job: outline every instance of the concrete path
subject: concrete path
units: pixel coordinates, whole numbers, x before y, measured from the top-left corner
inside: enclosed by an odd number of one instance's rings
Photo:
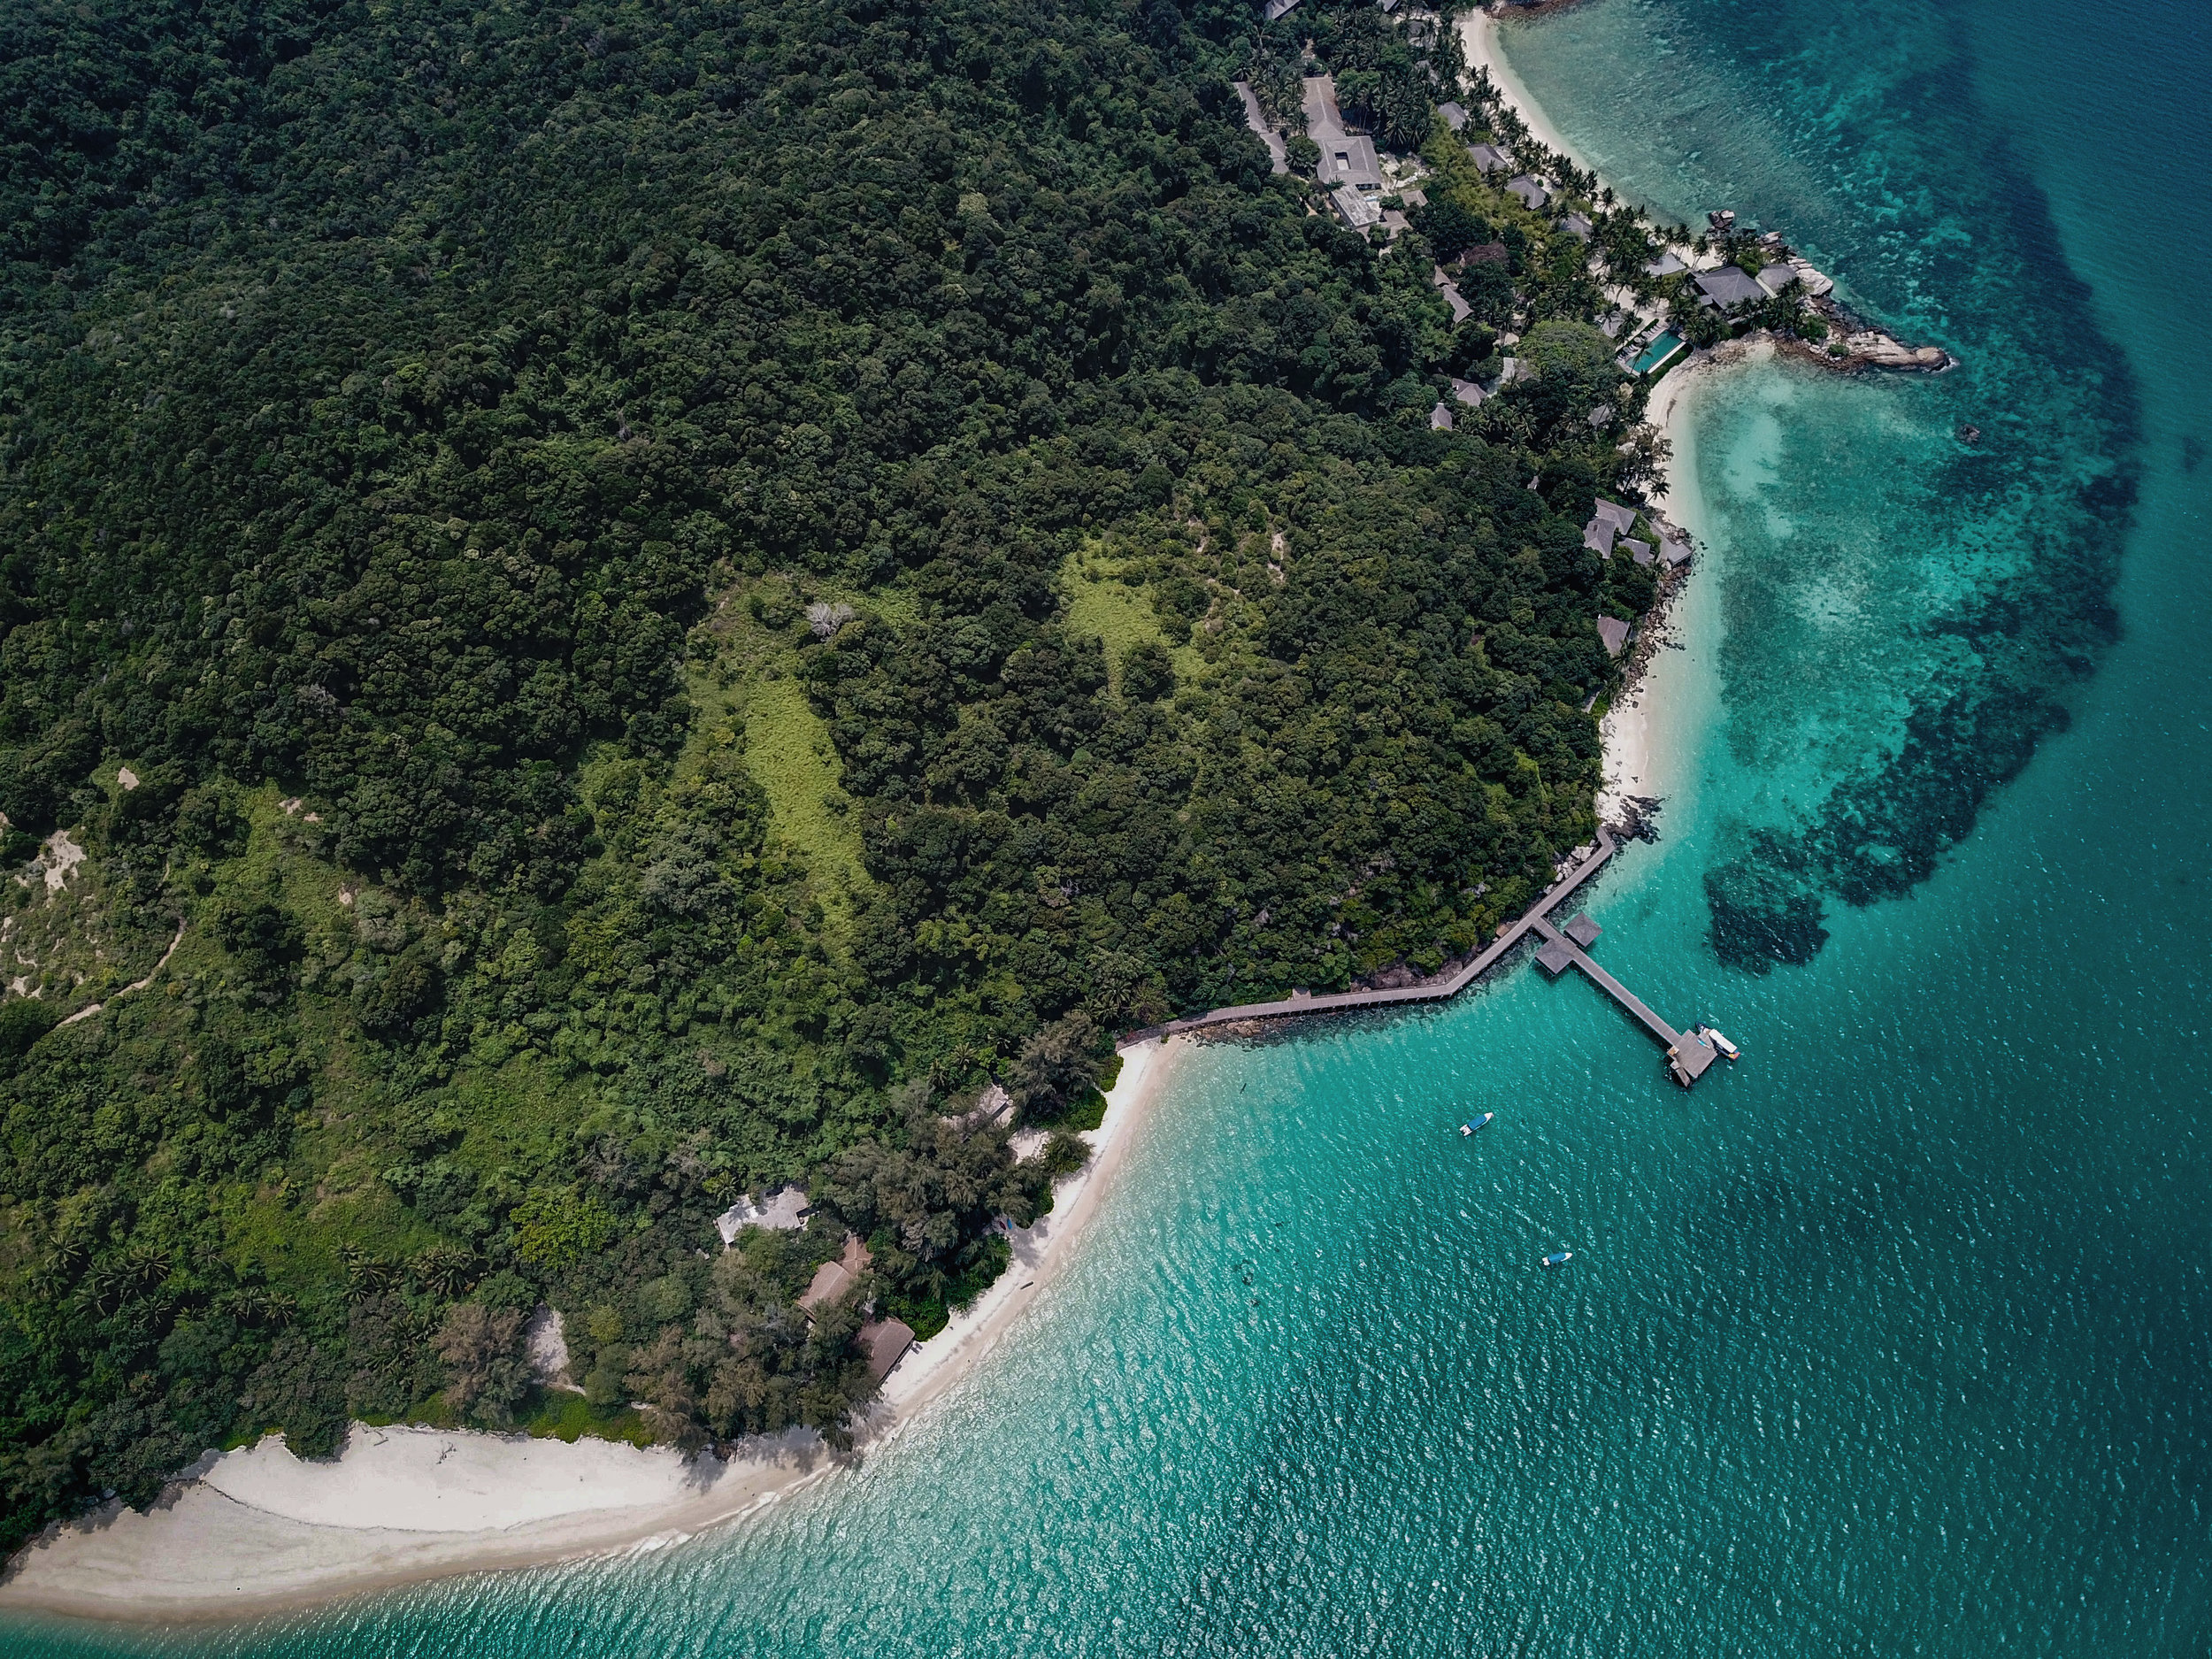
[[[1270,152],[1272,173],[1280,175],[1288,173],[1286,141],[1268,122],[1249,82],[1240,81],[1233,83],[1242,100],[1248,127],[1260,138]]]

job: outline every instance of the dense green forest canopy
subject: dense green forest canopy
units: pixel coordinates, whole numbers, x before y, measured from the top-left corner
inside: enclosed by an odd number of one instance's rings
[[[872,1313],[930,1332],[1004,1259],[994,1223],[1030,1220],[1073,1164],[1113,1033],[1207,1005],[1444,961],[1475,947],[1594,826],[1594,715],[1615,674],[1593,622],[1649,606],[1650,575],[1582,545],[1593,495],[1635,480],[1637,394],[1562,335],[1549,369],[1442,431],[1428,417],[1448,374],[1495,367],[1502,330],[1583,326],[1594,302],[1579,248],[1489,188],[1437,124],[1432,223],[1386,248],[1317,213],[1310,180],[1274,176],[1228,82],[1255,60],[1254,17],[1227,0],[481,4],[447,0],[92,0],[0,12],[0,1533],[10,1540],[108,1492],[141,1502],[198,1450],[280,1426],[303,1453],[333,1447],[350,1414],[706,1440],[806,1423],[834,1436],[872,1386],[853,1337]],[[1362,107],[1397,134],[1415,75],[1438,97],[1460,88],[1371,13],[1310,4]],[[815,1197],[809,1227],[719,1246],[718,1212],[789,1179]],[[541,1389],[521,1358],[522,1322],[547,1302],[563,1313],[579,1395]],[[873,1256],[857,1294],[808,1320],[792,1302],[852,1230]],[[995,1080],[1051,1141],[1025,1161],[977,1094]],[[1454,261],[1479,313],[1455,331],[1431,255]]]

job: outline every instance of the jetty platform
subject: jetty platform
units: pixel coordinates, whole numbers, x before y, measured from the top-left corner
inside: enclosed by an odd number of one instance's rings
[[[1532,928],[1547,941],[1537,955],[1538,965],[1555,979],[1571,964],[1609,995],[1665,1047],[1671,1071],[1685,1087],[1694,1082],[1718,1056],[1711,1045],[1694,1034],[1678,1032],[1587,954],[1586,949],[1603,931],[1586,916],[1578,916],[1562,931],[1540,917],[1534,919]]]
[[[1316,994],[1297,992],[1274,1002],[1230,1006],[1129,1033],[1125,1041],[1195,1033],[1230,1025],[1448,1000],[1502,960],[1533,933],[1544,941],[1536,956],[1540,966],[1554,978],[1572,964],[1634,1018],[1666,1049],[1671,1073],[1686,1087],[1708,1069],[1717,1056],[1712,1048],[1695,1036],[1678,1032],[1586,954],[1601,930],[1586,916],[1577,916],[1563,931],[1551,925],[1548,917],[1615,856],[1619,847],[1610,830],[1600,827],[1595,849],[1568,870],[1522,917],[1502,931],[1490,945],[1450,975],[1417,985],[1386,989]]]

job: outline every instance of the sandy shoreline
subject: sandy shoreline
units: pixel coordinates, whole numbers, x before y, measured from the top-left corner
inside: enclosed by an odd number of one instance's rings
[[[726,1463],[588,1440],[572,1445],[516,1435],[357,1425],[340,1459],[303,1463],[277,1440],[206,1460],[145,1515],[115,1507],[25,1548],[0,1583],[0,1610],[134,1623],[229,1622],[449,1576],[659,1548],[750,1512],[826,1474],[864,1471],[866,1455],[964,1377],[1058,1275],[1184,1045],[1179,1041],[1129,1048],[1085,1169],[1056,1187],[1054,1210],[1013,1237],[1013,1265],[980,1299],[895,1369],[854,1455],[839,1458],[809,1431],[756,1440]]]
[[[1666,792],[1655,743],[1650,698],[1655,694],[1649,663],[1610,704],[1601,727],[1602,775],[1595,809],[1601,822],[1624,822],[1624,803],[1630,797],[1659,797]],[[1694,455],[1690,396],[1719,364],[1701,354],[1671,369],[1655,390],[1646,417],[1670,445],[1671,460],[1650,499],[1650,506],[1696,538],[1703,514],[1693,507],[1694,490],[1675,490],[1676,480],[1694,475]],[[1682,588],[1678,584],[1661,612],[1661,618],[1672,610]],[[1644,627],[1657,626],[1657,620],[1647,620]]]
[[[1667,373],[1655,389],[1645,418],[1669,442],[1671,457],[1650,498],[1650,505],[1696,538],[1703,527],[1694,488],[1675,487],[1694,472],[1694,450],[1691,423],[1692,395],[1716,370],[1749,360],[1750,353],[1724,349],[1717,353],[1698,352]],[[1602,778],[1595,808],[1600,821],[1621,821],[1625,798],[1663,796],[1665,786],[1654,739],[1649,698],[1653,691],[1647,666],[1610,706],[1601,726]],[[1458,25],[1468,66],[1486,68],[1501,101],[1518,116],[1536,141],[1592,173],[1601,188],[1609,184],[1566,140],[1512,70],[1499,47],[1499,20],[1484,10],[1463,14]]]
[[[1498,47],[1499,20],[1485,11],[1478,10],[1463,15],[1459,24],[1463,51],[1470,69],[1486,68],[1502,102],[1520,118],[1534,139],[1586,170],[1589,162],[1570,145],[1513,73]]]

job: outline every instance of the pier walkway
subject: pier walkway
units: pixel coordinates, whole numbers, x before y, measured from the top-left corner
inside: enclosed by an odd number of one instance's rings
[[[1671,1048],[1681,1041],[1681,1035],[1548,920],[1537,918],[1533,929],[1558,949],[1564,958],[1560,967],[1572,964],[1616,1001],[1659,1041]]]
[[[1545,941],[1538,962],[1554,977],[1570,964],[1578,968],[1666,1047],[1671,1072],[1686,1087],[1710,1066],[1716,1053],[1701,1039],[1678,1033],[1588,956],[1583,946],[1594,941],[1599,931],[1586,918],[1579,918],[1564,932],[1552,926],[1548,916],[1601,869],[1618,849],[1610,830],[1600,828],[1595,850],[1568,871],[1520,918],[1503,930],[1489,946],[1450,976],[1423,984],[1390,989],[1320,994],[1296,993],[1275,1002],[1231,1006],[1130,1033],[1125,1041],[1142,1041],[1240,1023],[1448,1000],[1488,971],[1532,933]]]
[[[1554,927],[1548,919],[1537,916],[1532,926],[1548,941],[1538,957],[1539,964],[1553,979],[1571,964],[1617,1002],[1666,1048],[1671,1073],[1686,1087],[1710,1067],[1717,1055],[1713,1047],[1697,1035],[1677,1032],[1623,984],[1593,959],[1583,947],[1594,942],[1601,930],[1586,917],[1578,918],[1563,931]]]
[[[1297,993],[1277,1002],[1221,1008],[1131,1034],[1131,1040],[1168,1036],[1225,1024],[1450,999],[1509,953],[1555,907],[1598,871],[1615,853],[1617,846],[1609,830],[1600,829],[1596,850],[1577,864],[1540,898],[1533,907],[1458,972],[1445,979],[1399,988],[1313,995]]]

